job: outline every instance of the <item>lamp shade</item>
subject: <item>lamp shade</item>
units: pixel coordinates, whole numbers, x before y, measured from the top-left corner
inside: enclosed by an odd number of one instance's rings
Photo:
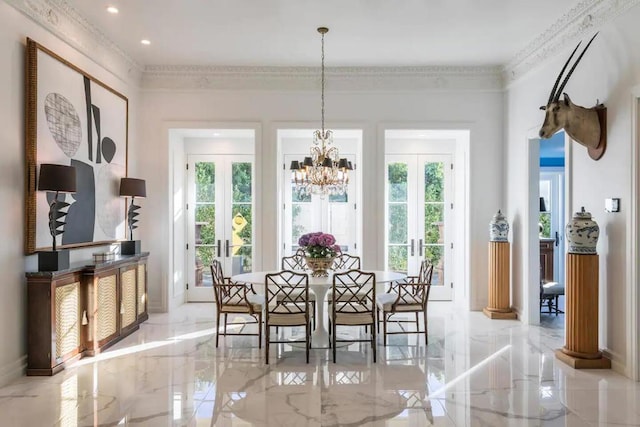
[[[145,180],[141,179],[133,178],[128,178],[126,177],[121,179],[120,185],[119,196],[140,197],[146,197],[146,184]]]
[[[290,170],[297,170],[301,169],[300,164],[300,162],[296,160],[292,161],[291,160]]]
[[[540,197],[539,200],[539,211],[542,212],[547,212],[547,209],[544,197]]]
[[[71,166],[55,164],[41,164],[40,167],[38,182],[38,190],[43,191],[55,191],[60,192],[75,193],[77,188],[76,173],[75,167]]]

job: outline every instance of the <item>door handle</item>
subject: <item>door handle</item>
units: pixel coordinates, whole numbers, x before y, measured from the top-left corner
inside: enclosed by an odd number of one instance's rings
[[[415,246],[414,248],[415,243],[415,239],[411,239],[410,252],[410,256],[414,256],[415,254]]]
[[[419,247],[418,245],[419,252],[419,256],[422,257],[423,255],[423,239],[419,239]]]
[[[221,240],[217,240],[217,256],[218,258],[221,257]]]
[[[231,256],[229,255],[230,251],[229,240],[225,240],[225,256],[227,257]]]
[[[555,245],[556,247],[559,246],[559,234],[556,230],[555,235]]]

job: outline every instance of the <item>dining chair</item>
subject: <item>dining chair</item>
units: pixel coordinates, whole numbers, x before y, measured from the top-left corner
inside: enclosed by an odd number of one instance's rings
[[[265,335],[266,363],[269,364],[269,349],[271,343],[281,343],[304,342],[306,351],[306,362],[309,363],[309,351],[311,343],[311,331],[309,307],[309,274],[287,270],[274,273],[265,274],[266,302],[265,325]],[[305,326],[305,341],[278,340],[272,341],[270,337],[270,330],[271,326],[280,327],[288,327]]]
[[[216,337],[216,348],[218,347],[219,341],[219,336],[236,335],[258,336],[259,349],[262,343],[262,315],[264,303],[264,296],[256,294],[251,286],[241,283],[232,282],[230,278],[224,276],[221,264],[218,260],[214,260],[210,266],[212,277],[214,294],[216,306],[216,326],[217,330]],[[253,324],[257,323],[259,332],[255,333],[227,332],[228,322],[227,317],[229,313],[236,314],[245,314],[252,317],[257,321],[253,322],[231,323],[231,325],[240,325]],[[224,313],[224,328],[222,333],[220,333],[220,316]]]
[[[291,270],[296,271],[300,270],[300,271],[308,269],[305,261],[305,257],[304,250],[298,249],[294,254],[290,256],[282,257],[281,262],[281,266],[282,270]]]
[[[330,323],[331,344],[333,351],[333,362],[336,363],[336,342],[371,342],[374,364],[376,360],[376,310],[375,301],[376,283],[375,274],[354,269],[341,273],[334,273],[333,278],[330,305],[331,316]],[[371,326],[369,339],[337,339],[336,330],[337,326]]]
[[[282,257],[281,262],[281,270],[288,270],[301,271],[308,270],[308,268],[305,261],[304,250],[298,249],[292,256]],[[315,328],[316,299],[315,295],[312,291],[309,295],[309,301],[311,306],[312,312],[311,314],[313,327]]]
[[[383,322],[383,342],[385,347],[387,344],[387,335],[394,334],[417,334],[424,333],[425,339],[425,344],[428,344],[427,304],[431,285],[433,270],[433,264],[428,260],[423,260],[421,264],[420,270],[417,276],[409,276],[402,281],[392,282],[387,292],[377,296],[376,302],[379,313],[378,318],[378,330],[379,328],[379,323]],[[409,313],[415,313],[415,320],[402,319],[394,320],[397,324],[406,323],[415,323],[416,327],[415,331],[404,330],[401,325],[401,331],[393,332],[388,332],[387,325],[391,317],[397,314],[406,314]],[[419,324],[419,313],[422,312],[424,320],[424,331],[420,331]]]
[[[347,253],[342,253],[337,257],[335,258],[332,269],[335,270],[342,270],[361,269],[361,261],[359,256],[354,256]]]

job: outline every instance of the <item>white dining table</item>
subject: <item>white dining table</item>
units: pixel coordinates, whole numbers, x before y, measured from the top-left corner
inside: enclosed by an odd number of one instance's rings
[[[325,313],[326,299],[329,291],[332,287],[334,271],[330,271],[328,277],[314,277],[309,274],[309,288],[316,296],[316,315],[315,328],[312,334],[312,348],[329,348],[329,336],[327,327],[324,320],[328,318],[328,313]],[[239,274],[231,277],[234,282],[247,283],[264,287],[266,274],[278,273],[280,271],[264,271]],[[379,285],[406,278],[406,274],[402,273],[386,271],[373,271],[367,270],[366,273],[375,273],[376,283],[376,293],[384,292],[384,286]],[[300,271],[298,272],[309,273],[308,271]]]

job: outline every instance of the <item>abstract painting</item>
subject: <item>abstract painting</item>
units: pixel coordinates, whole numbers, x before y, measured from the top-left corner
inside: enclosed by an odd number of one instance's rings
[[[69,248],[104,244],[124,239],[126,230],[126,213],[125,200],[119,197],[120,179],[127,174],[128,119],[128,99],[124,96],[31,39],[27,39],[26,84],[26,173],[25,252],[29,254],[50,248],[51,242],[48,226],[49,203],[53,200],[54,194],[36,191],[39,165],[43,163],[63,164],[76,167],[77,189],[76,193],[66,195],[63,201],[69,203],[64,231],[57,242],[60,248]]]

